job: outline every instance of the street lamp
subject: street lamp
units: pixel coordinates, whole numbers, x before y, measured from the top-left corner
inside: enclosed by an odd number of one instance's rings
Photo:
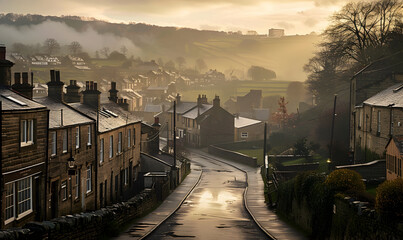
[[[73,156],[70,156],[67,161],[68,161],[68,175],[75,175],[76,173],[76,169],[75,160]]]

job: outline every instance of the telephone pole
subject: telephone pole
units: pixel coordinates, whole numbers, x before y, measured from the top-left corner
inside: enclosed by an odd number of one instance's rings
[[[332,160],[333,161],[332,157],[333,141],[334,129],[336,113],[336,106],[337,98],[337,94],[335,94],[334,97],[334,105],[332,119],[331,136],[330,141],[329,152],[328,169],[329,173],[331,169]]]

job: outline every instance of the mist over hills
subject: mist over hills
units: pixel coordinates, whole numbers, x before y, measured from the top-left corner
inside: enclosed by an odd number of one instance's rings
[[[193,67],[196,59],[203,58],[209,67],[224,72],[236,72],[239,78],[246,78],[247,69],[252,65],[262,66],[274,70],[277,74],[279,80],[296,81],[304,81],[306,76],[302,68],[313,54],[320,37],[315,35],[293,36],[287,36],[280,38],[269,38],[265,36],[253,36],[230,34],[223,32],[171,27],[163,27],[141,23],[112,23],[91,18],[83,18],[75,16],[65,16],[59,17],[51,16],[10,14],[0,14],[0,42],[10,46],[14,43],[18,42],[32,45],[42,43],[48,38],[54,38],[62,44],[68,44],[76,40],[83,46],[83,50],[94,56],[96,51],[108,46],[111,50],[118,50],[124,45],[128,50],[128,56],[140,57],[145,60],[156,59],[160,58],[165,61],[172,60],[178,57],[185,57],[187,67]]]

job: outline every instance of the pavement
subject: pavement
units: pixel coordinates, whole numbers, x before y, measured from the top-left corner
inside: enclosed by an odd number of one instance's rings
[[[160,206],[151,213],[143,217],[136,220],[130,228],[125,231],[116,238],[114,238],[119,240],[128,239],[143,239],[178,209],[189,194],[197,184],[201,176],[202,172],[199,166],[191,164],[191,171],[182,183],[162,202]]]

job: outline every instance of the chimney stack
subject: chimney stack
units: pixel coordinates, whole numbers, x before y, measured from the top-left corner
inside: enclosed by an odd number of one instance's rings
[[[15,85],[20,85],[21,83],[21,73],[19,72],[15,72],[14,75],[14,79]]]
[[[180,97],[179,92],[176,97],[176,103],[179,104],[181,100],[181,95]]]
[[[200,94],[199,93],[197,100],[197,106],[200,107],[201,107],[202,103],[202,99]]]
[[[92,81],[86,81],[86,89],[87,90],[83,91],[83,103],[86,105],[96,109],[97,110],[101,109],[100,108],[100,97],[101,91],[100,93],[97,89],[97,83],[93,84],[95,83]]]
[[[220,107],[220,101],[219,96],[216,95],[213,101],[213,107]]]
[[[116,82],[111,82],[111,89],[109,91],[110,95],[109,100],[116,103],[118,99],[118,94],[117,96],[118,90],[116,88]]]
[[[28,82],[29,78],[29,76],[28,72],[22,72],[22,74],[20,73],[14,73],[14,78],[15,82],[12,86],[12,89],[18,92],[22,95],[30,99],[32,99],[33,93],[33,86]],[[22,84],[21,81],[21,74],[22,76]]]
[[[51,81],[47,83],[48,87],[48,97],[59,101],[63,101],[64,95],[63,91],[64,85],[64,83],[60,81],[60,71],[50,70],[50,77]]]
[[[117,101],[118,105],[124,109],[124,110],[129,111],[129,105],[127,101],[127,99],[125,99],[121,98],[123,99],[118,99]]]
[[[66,88],[66,93],[64,96],[64,101],[67,103],[73,103],[80,102],[81,98],[79,91],[80,87],[78,86],[77,85],[77,81],[75,80],[70,80],[70,86],[69,84]]]
[[[0,45],[0,86],[10,86],[11,84],[11,67],[15,64],[10,61],[6,60],[6,48],[4,45]]]

